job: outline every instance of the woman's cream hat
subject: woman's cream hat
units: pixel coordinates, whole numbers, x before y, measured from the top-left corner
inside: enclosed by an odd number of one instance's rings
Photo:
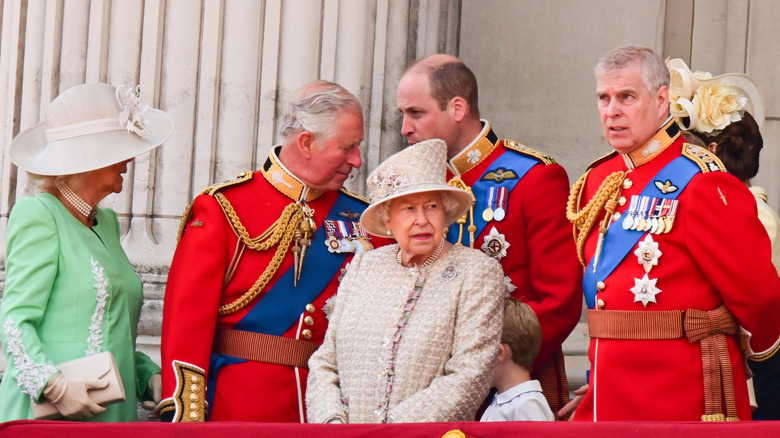
[[[41,121],[17,135],[12,142],[9,151],[10,158],[21,169],[40,175],[68,175],[94,170],[127,160],[157,147],[173,133],[173,119],[163,111],[141,106],[137,88],[116,88],[106,83],[95,83],[75,86],[62,93],[49,104],[44,113]]]
[[[764,119],[764,111],[761,96],[756,85],[749,76],[741,73],[728,73],[713,77],[707,72],[692,72],[682,59],[666,59],[666,64],[670,74],[670,111],[682,129],[695,131],[708,134],[722,130],[731,123],[741,120],[744,111],[749,111],[760,127]]]
[[[439,138],[416,143],[391,156],[372,171],[367,180],[371,204],[361,216],[360,225],[371,234],[384,237],[387,230],[383,221],[378,207],[382,204],[409,194],[436,191],[448,193],[452,196],[444,196],[445,226],[450,225],[467,212],[474,202],[471,194],[462,189],[447,185],[446,179],[447,161],[447,144]]]

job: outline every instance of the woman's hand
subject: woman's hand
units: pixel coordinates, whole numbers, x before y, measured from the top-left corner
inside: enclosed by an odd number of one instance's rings
[[[44,397],[52,403],[59,410],[62,415],[71,419],[80,419],[91,418],[103,412],[107,409],[99,405],[90,397],[87,391],[90,389],[102,389],[108,386],[109,382],[105,380],[97,379],[92,379],[86,380],[82,378],[65,376],[61,373],[57,373],[48,383],[43,393]]]
[[[583,397],[587,392],[589,388],[589,384],[586,384],[574,391],[575,397],[558,411],[558,418],[564,418],[568,415],[573,414],[577,407],[580,403]]]
[[[156,407],[160,402],[162,398],[162,388],[161,375],[162,374],[158,373],[151,376],[148,386],[148,390],[152,397],[152,401],[145,401],[142,403],[142,407],[147,410],[155,410]]]

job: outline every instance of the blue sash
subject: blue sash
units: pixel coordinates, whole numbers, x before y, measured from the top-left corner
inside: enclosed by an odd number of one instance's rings
[[[646,233],[642,231],[624,229],[616,223],[609,227],[603,241],[599,262],[595,274],[593,270],[594,256],[590,261],[585,271],[583,279],[583,288],[588,309],[594,308],[598,282],[606,279],[622,261],[637,243]],[[700,168],[688,158],[682,156],[675,159],[657,173],[639,195],[667,199],[676,199],[695,175],[700,172]],[[662,181],[673,180],[678,189],[674,192],[663,194],[653,183],[658,180]]]
[[[294,266],[289,268],[241,320],[232,329],[282,336],[297,319],[298,319],[306,305],[318,297],[339,271],[347,255],[346,253],[330,253],[324,243],[326,239],[325,226],[320,226],[307,250],[303,263],[303,273],[295,288],[294,283]],[[347,210],[361,212],[366,208],[363,203],[340,192],[339,196],[325,219],[343,220],[339,213]]]
[[[476,199],[474,219],[474,225],[476,226],[475,239],[480,235],[488,223],[482,217],[480,208],[484,208],[484,204],[488,191],[490,187],[507,187],[510,193],[516,185],[532,167],[540,162],[535,159],[510,150],[505,150],[489,167],[472,186],[472,190]],[[511,169],[517,175],[517,179],[507,179],[497,182],[490,180],[483,180],[484,176],[489,172],[498,168]],[[459,235],[459,228],[456,223],[449,226],[447,240],[452,243],[456,243]],[[468,221],[464,226],[464,230],[462,243],[465,247],[470,245],[470,239],[467,231]]]

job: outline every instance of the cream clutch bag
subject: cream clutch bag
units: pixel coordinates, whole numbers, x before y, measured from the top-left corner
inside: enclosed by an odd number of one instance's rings
[[[80,358],[58,364],[58,367],[65,376],[72,377],[79,377],[87,379],[98,379],[108,380],[108,387],[101,389],[92,389],[88,391],[90,397],[97,403],[102,406],[126,400],[124,388],[112,352],[103,352],[95,355]],[[40,404],[33,402],[32,407],[33,414],[35,419],[52,419],[62,417],[59,411],[49,400]]]

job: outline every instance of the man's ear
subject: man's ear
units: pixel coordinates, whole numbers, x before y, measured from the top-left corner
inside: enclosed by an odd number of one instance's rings
[[[711,152],[715,154],[717,153],[718,144],[716,142],[712,142],[707,145],[707,149]]]
[[[307,159],[310,159],[312,155],[312,150],[316,145],[316,140],[313,134],[309,131],[303,131],[297,135],[295,145],[301,155]]]
[[[450,100],[448,104],[448,108],[453,118],[456,122],[460,122],[465,119],[469,112],[469,107],[467,101],[463,97],[459,96],[455,96]]]
[[[669,90],[668,86],[664,85],[656,91],[656,96],[660,117],[658,118],[665,119],[669,116]]]

